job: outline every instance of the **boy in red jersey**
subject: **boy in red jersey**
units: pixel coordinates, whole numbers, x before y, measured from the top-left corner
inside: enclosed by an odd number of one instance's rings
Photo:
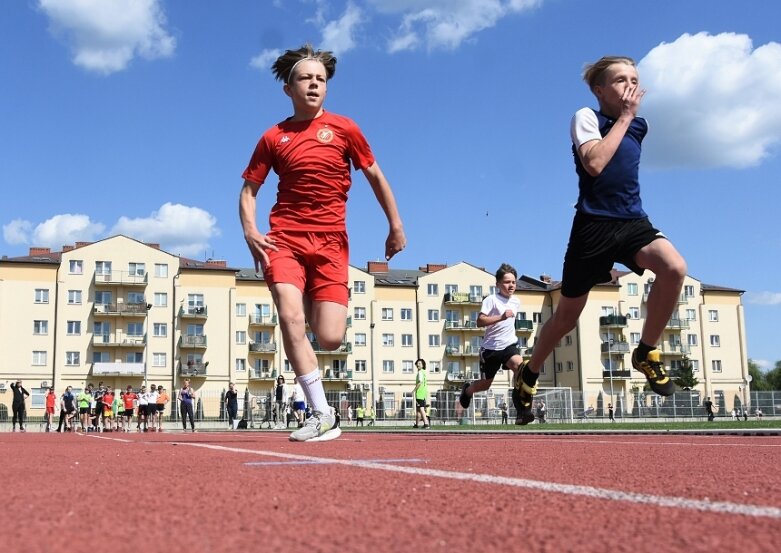
[[[388,221],[389,233],[384,246],[387,261],[406,246],[406,240],[393,193],[360,129],[351,119],[325,111],[323,107],[328,81],[334,75],[336,59],[331,52],[314,50],[309,44],[295,50],[287,50],[272,66],[275,77],[285,83],[283,89],[292,101],[293,115],[265,132],[258,143],[246,170],[239,205],[242,228],[257,270],[262,269],[279,314],[285,350],[313,413],[304,426],[291,434],[291,441],[322,441],[337,438],[341,433],[335,412],[327,403],[314,350],[305,332],[307,321],[323,349],[336,349],[341,345],[346,328],[348,296],[347,280],[349,257],[345,220],[345,206],[351,182],[351,163],[364,173]],[[256,195],[272,168],[279,177],[277,200],[270,213],[268,234],[258,232],[256,217]]]

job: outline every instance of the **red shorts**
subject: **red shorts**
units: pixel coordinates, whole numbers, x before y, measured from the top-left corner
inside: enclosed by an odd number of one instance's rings
[[[266,250],[270,261],[269,265],[264,268],[264,277],[268,285],[284,283],[293,284],[312,301],[326,301],[338,303],[346,307],[348,303],[348,281],[349,249],[346,231],[324,232],[307,232],[273,231],[268,234],[274,239],[279,251]]]

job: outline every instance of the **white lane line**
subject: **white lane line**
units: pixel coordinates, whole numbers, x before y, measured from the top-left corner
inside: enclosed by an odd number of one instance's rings
[[[244,463],[245,466],[275,466],[298,465],[325,464],[334,464],[334,459],[310,459],[308,460],[269,461],[249,462]],[[413,458],[399,458],[397,459],[380,459],[356,460],[352,462],[371,463],[418,463],[425,462],[425,459]]]
[[[421,476],[425,476],[538,490],[548,492],[606,500],[698,511],[742,515],[752,517],[762,517],[781,519],[781,508],[693,499],[671,496],[660,496],[585,486],[571,485],[501,476],[469,473],[393,465],[368,461],[337,459],[222,446],[202,443],[175,442],[175,445],[189,446],[221,451],[257,455],[304,461],[317,461],[356,467]]]
[[[613,440],[602,439],[598,440],[589,440],[581,438],[573,439],[555,438],[551,439],[533,438],[529,438],[522,441],[531,442],[531,441],[543,443],[559,442],[570,443],[625,445],[651,445],[674,446],[713,447],[724,447],[763,448],[781,448],[781,442],[774,444],[727,443],[668,442],[646,441],[635,441]]]

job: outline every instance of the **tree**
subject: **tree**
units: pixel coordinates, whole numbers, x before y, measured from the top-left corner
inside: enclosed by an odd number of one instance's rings
[[[677,372],[677,377],[673,379],[674,383],[683,390],[690,390],[698,385],[699,381],[694,375],[692,362],[687,356],[683,356],[680,367]]]
[[[753,391],[767,391],[772,389],[767,381],[765,373],[763,373],[758,364],[753,361],[754,360],[749,359],[748,364],[748,370],[749,374],[752,378],[750,385],[750,389]]]
[[[774,368],[765,374],[765,380],[768,386],[768,390],[781,390],[781,361],[777,361]]]

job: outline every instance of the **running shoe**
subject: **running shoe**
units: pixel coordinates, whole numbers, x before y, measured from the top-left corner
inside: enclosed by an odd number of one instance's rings
[[[468,381],[463,384],[462,390],[459,397],[459,403],[463,409],[468,409],[471,403],[472,396],[466,393],[467,389],[469,388],[470,384]]]
[[[534,421],[535,417],[532,411],[533,397],[536,393],[536,387],[532,387],[523,382],[522,378],[522,374],[529,362],[525,362],[519,367],[514,376],[513,381],[513,391],[512,396],[516,407],[517,413],[515,425],[526,425]]]
[[[675,390],[675,385],[666,372],[663,364],[660,360],[660,354],[659,350],[653,350],[648,353],[646,360],[640,362],[637,358],[637,348],[632,353],[632,364],[635,369],[643,373],[653,391],[662,396],[669,396],[673,394]]]
[[[316,411],[308,418],[303,426],[291,434],[288,440],[301,442],[306,441],[315,442],[332,440],[338,438],[341,434],[341,429],[339,425],[339,416],[335,413],[333,408],[329,407],[326,413]]]

